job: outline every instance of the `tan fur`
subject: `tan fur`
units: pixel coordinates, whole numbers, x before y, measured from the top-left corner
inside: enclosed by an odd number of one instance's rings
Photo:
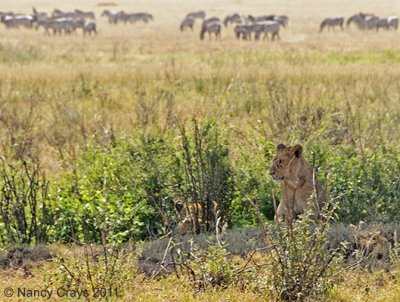
[[[177,218],[177,222],[175,230],[175,234],[183,236],[189,233],[194,233],[199,229],[203,223],[202,216],[201,218],[203,208],[201,202],[197,202],[192,204],[188,204],[180,200],[175,202],[175,213]],[[217,213],[217,205],[214,201],[212,210],[211,208],[212,219],[216,221]],[[197,212],[199,216],[197,220],[196,217],[195,213]],[[211,223],[215,223],[212,220]]]
[[[290,222],[294,219],[296,219],[298,215],[302,214],[307,207],[312,194],[316,189],[316,192],[318,203],[314,204],[317,217],[320,209],[326,201],[326,197],[314,174],[313,170],[307,163],[302,154],[303,149],[301,145],[297,145],[290,147],[281,144],[277,146],[276,155],[273,160],[272,165],[269,171],[273,179],[280,182],[281,188],[282,200],[276,211],[275,219],[276,221],[283,220]]]
[[[202,208],[201,203],[188,204],[180,200],[175,203],[175,213],[177,217],[177,223],[175,233],[182,236],[195,231],[196,227],[194,224],[196,223],[195,212],[201,213]],[[199,218],[197,223],[201,223],[201,219]]]

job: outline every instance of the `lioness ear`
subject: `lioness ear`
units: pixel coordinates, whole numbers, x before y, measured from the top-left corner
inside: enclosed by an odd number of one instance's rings
[[[277,150],[281,150],[286,148],[287,147],[283,144],[279,144],[277,147]]]
[[[303,149],[304,148],[300,145],[298,144],[294,146],[291,151],[292,151],[294,155],[298,158],[302,155]]]

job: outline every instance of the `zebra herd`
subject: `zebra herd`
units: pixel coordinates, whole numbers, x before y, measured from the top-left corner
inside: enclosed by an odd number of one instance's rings
[[[211,34],[214,34],[216,39],[221,39],[222,24],[226,27],[233,26],[233,31],[237,39],[251,40],[252,34],[254,34],[254,39],[259,40],[263,35],[263,39],[268,38],[270,33],[273,41],[276,38],[280,39],[279,32],[281,27],[286,27],[290,19],[284,15],[268,15],[254,16],[252,15],[242,16],[237,13],[226,16],[222,23],[219,17],[214,17],[206,18],[206,13],[203,11],[195,11],[187,14],[180,24],[180,30],[190,29],[192,31],[197,19],[201,20],[201,24],[200,39],[203,40],[207,32],[211,40]]]
[[[81,29],[84,35],[97,34],[97,30],[95,13],[90,11],[85,12],[77,9],[73,11],[62,11],[58,9],[54,9],[52,13],[42,12],[37,11],[36,8],[32,8],[32,14],[19,14],[12,12],[0,12],[0,22],[4,24],[5,28],[9,29],[16,28],[25,28],[38,30],[43,28],[45,33],[48,34],[59,35],[64,34],[68,35],[75,32],[79,29]],[[150,14],[141,12],[139,13],[127,13],[123,11],[112,11],[106,10],[100,15],[107,18],[109,23],[114,25],[122,22],[123,24],[141,22],[147,23],[153,20],[153,16]]]
[[[32,10],[32,14],[18,14],[11,12],[0,12],[0,21],[7,29],[18,28],[38,29],[43,28],[46,34],[52,33],[61,35],[62,33],[66,34],[70,34],[76,31],[81,28],[84,35],[89,34],[89,35],[97,33],[95,19],[95,14],[92,12],[85,12],[77,9],[73,11],[62,11],[58,9],[54,9],[50,15],[46,12],[40,12],[33,8]]]
[[[258,16],[248,15],[241,15],[237,13],[228,15],[222,20],[218,17],[206,17],[206,13],[202,10],[198,10],[187,14],[180,24],[180,30],[184,31],[189,28],[192,32],[196,22],[200,22],[201,26],[200,35],[202,41],[208,33],[210,40],[213,34],[216,39],[221,39],[221,32],[223,27],[233,27],[233,32],[237,39],[251,40],[253,36],[255,40],[263,39],[271,37],[272,40],[280,39],[280,29],[284,28],[288,25],[289,19],[286,15],[262,15]],[[80,28],[84,35],[97,34],[96,21],[95,13],[91,11],[84,11],[76,9],[72,11],[63,11],[55,8],[51,13],[37,11],[34,7],[31,14],[19,14],[12,12],[0,12],[0,23],[4,24],[5,28],[10,29],[14,28],[43,29],[46,34],[60,35],[74,33]],[[343,32],[345,23],[347,27],[354,26],[360,30],[397,30],[399,21],[397,16],[391,16],[384,19],[373,14],[360,12],[348,18],[346,23],[344,17],[325,18],[320,24],[319,31],[322,32],[326,29],[330,30],[339,27]],[[101,17],[105,17],[110,25],[122,24],[134,24],[139,22],[148,23],[154,20],[153,15],[145,12],[141,12],[129,13],[122,10],[105,10],[101,13]]]
[[[347,27],[353,25],[360,30],[374,30],[378,31],[381,29],[386,30],[390,30],[392,29],[397,30],[399,21],[397,16],[392,16],[385,18],[381,18],[373,14],[365,13],[360,12],[348,18],[346,23]],[[345,21],[343,17],[337,17],[333,18],[325,18],[320,25],[320,33],[326,28],[329,30],[333,29],[336,27],[340,27],[343,32],[344,28],[343,26]]]

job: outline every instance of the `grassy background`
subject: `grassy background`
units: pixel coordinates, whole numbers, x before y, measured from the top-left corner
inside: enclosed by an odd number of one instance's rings
[[[229,123],[246,133],[237,136],[239,141],[251,137],[249,132],[260,120],[266,128],[263,135],[275,142],[306,141],[308,137],[290,137],[293,130],[299,127],[299,118],[321,108],[324,112],[321,123],[329,128],[333,116],[343,119],[350,118],[359,129],[350,129],[355,140],[362,136],[368,141],[378,138],[387,139],[397,146],[398,66],[400,60],[397,32],[359,32],[353,28],[340,32],[318,34],[319,22],[325,17],[339,15],[347,17],[361,10],[384,16],[396,14],[400,9],[396,1],[388,1],[383,7],[379,1],[268,1],[203,1],[199,3],[192,1],[152,1],[118,2],[114,8],[129,11],[148,11],[154,15],[156,22],[148,24],[110,26],[99,16],[103,8],[95,1],[61,3],[44,1],[34,4],[38,10],[50,11],[55,7],[66,9],[79,8],[96,11],[99,35],[85,38],[78,34],[66,37],[50,37],[41,32],[0,28],[1,101],[4,119],[17,115],[15,128],[23,128],[29,114],[31,139],[51,172],[62,170],[59,156],[61,141],[69,141],[69,149],[80,148],[82,136],[89,136],[105,127],[126,135],[149,119],[151,123],[164,126],[173,118],[215,118]],[[178,26],[187,11],[204,8],[208,15],[224,16],[233,12],[258,14],[265,13],[287,14],[290,18],[290,27],[282,30],[280,43],[236,41],[231,28],[223,29],[222,42],[198,41],[199,23],[194,32],[179,33]],[[25,0],[17,3],[5,3],[1,7],[20,12],[29,12],[33,3]],[[8,131],[3,124],[1,137],[4,148],[9,147]],[[373,136],[367,129],[377,129],[376,123],[380,123],[380,133]]]

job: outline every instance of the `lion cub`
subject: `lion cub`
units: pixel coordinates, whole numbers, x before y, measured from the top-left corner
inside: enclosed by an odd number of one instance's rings
[[[278,144],[276,151],[276,155],[273,160],[269,172],[273,179],[280,182],[281,186],[282,201],[280,203],[276,211],[275,221],[286,220],[284,221],[290,222],[298,216],[303,213],[306,208],[312,194],[315,188],[318,202],[315,206],[316,215],[318,216],[319,209],[321,208],[326,201],[326,196],[316,178],[313,170],[308,164],[302,155],[303,149],[302,145],[296,145],[292,147],[288,147],[282,144]]]

